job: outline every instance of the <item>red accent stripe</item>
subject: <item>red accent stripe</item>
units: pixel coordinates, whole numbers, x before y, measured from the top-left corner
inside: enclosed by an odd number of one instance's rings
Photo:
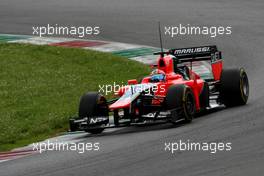
[[[8,158],[8,160],[17,158],[30,155],[31,154],[33,153],[26,153],[28,154],[23,154],[11,156],[8,156],[0,157],[0,160],[7,160]]]
[[[23,151],[19,151],[5,152],[1,152],[0,154],[0,158],[1,160],[4,159],[11,157],[12,159],[12,157],[21,156],[28,155],[36,152],[38,151],[32,150],[27,150]]]
[[[77,41],[72,41],[62,42],[49,44],[49,45],[54,46],[72,47],[90,47],[102,45],[103,45],[108,43],[96,41],[81,41],[75,40]]]
[[[21,153],[26,152],[33,151],[35,150],[29,149],[27,150],[20,150],[12,151],[4,152],[0,152],[0,156],[4,154],[17,153]]]

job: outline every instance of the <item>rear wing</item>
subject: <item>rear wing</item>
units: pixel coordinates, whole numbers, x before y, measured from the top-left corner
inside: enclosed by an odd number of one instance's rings
[[[222,55],[220,50],[219,52],[217,48],[214,44],[213,46],[206,46],[194,47],[186,48],[170,49],[167,54],[173,55],[178,62],[175,64],[179,63],[190,62],[190,64],[193,70],[192,63],[194,62],[198,64],[198,65],[195,70],[203,79],[207,80],[216,81],[220,80],[222,69]],[[207,65],[205,61],[211,63]]]
[[[218,51],[217,47],[214,45],[210,46],[204,46],[196,47],[184,48],[170,49],[168,52],[168,54],[170,54],[174,56],[179,59],[180,62],[191,62],[207,60],[211,60],[212,63],[222,59],[221,51]]]

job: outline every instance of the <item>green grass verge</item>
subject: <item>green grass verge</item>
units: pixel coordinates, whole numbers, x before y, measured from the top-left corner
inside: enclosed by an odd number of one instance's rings
[[[98,85],[113,84],[113,82],[122,83],[126,83],[127,79],[139,78],[150,72],[148,66],[126,59],[109,54],[87,50],[80,49],[20,44],[0,44],[0,106],[0,151],[7,150],[41,140],[57,134],[68,129],[68,121],[69,117],[76,115],[80,96],[88,91],[98,91]]]

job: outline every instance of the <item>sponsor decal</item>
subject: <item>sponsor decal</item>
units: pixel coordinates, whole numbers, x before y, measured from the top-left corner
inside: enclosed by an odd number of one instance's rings
[[[210,52],[210,47],[197,47],[195,48],[188,48],[180,49],[176,49],[174,52],[175,55],[186,54],[200,53],[203,52]]]

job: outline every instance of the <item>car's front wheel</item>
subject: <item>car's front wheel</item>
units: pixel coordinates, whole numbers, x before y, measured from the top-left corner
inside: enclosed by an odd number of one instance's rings
[[[89,122],[89,118],[92,117],[107,117],[109,116],[109,112],[107,103],[105,97],[100,94],[96,92],[89,92],[81,97],[81,98],[79,106],[79,116],[80,118],[84,118],[86,117],[88,118],[88,122],[87,123]],[[101,133],[104,129],[104,128],[100,126],[96,128],[90,128],[92,129],[87,128],[85,131],[90,133],[95,134]],[[108,123],[108,121],[104,122],[107,123]],[[89,123],[88,126],[89,128]]]
[[[184,85],[173,85],[168,89],[167,94],[165,100],[165,102],[166,108],[172,112],[172,123],[174,123],[180,119],[184,119],[186,121],[184,122],[190,123],[192,120],[195,114],[196,109],[195,108],[195,103],[194,96],[192,91],[188,86]]]

